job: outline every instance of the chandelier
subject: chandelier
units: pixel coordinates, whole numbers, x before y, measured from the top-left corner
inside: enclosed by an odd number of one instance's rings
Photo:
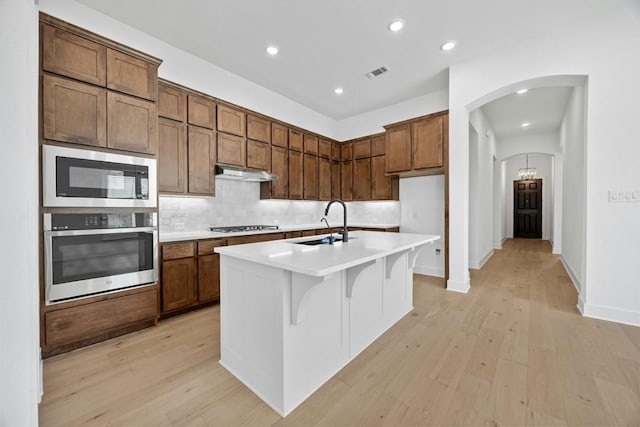
[[[518,179],[520,180],[524,180],[535,179],[536,177],[536,168],[529,168],[528,163],[528,153],[526,156],[526,167],[524,168],[520,168],[518,171]]]

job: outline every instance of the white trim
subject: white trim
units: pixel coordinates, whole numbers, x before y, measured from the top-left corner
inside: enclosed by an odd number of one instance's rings
[[[470,283],[469,279],[468,279],[464,281],[454,281],[450,279],[447,282],[447,290],[450,291],[454,292],[463,293],[465,294],[469,292],[470,288]]]
[[[569,265],[562,254],[560,256],[561,263],[562,263],[564,268],[569,276],[578,294],[579,300],[581,299],[581,292],[582,286],[580,282],[574,272]]]
[[[589,304],[583,304],[582,313],[586,317],[616,322],[628,325],[640,327],[640,312],[636,311],[626,310],[612,307]]]
[[[435,277],[444,278],[444,269],[436,267],[424,266],[420,265],[417,265],[413,268],[413,272],[416,274],[431,276]]]
[[[494,252],[494,250],[492,249],[490,250],[489,250],[485,256],[480,260],[479,269],[482,269],[483,267],[489,259],[493,256]]]

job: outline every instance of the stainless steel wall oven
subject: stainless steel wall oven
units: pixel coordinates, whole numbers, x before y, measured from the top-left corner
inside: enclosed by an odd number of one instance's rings
[[[157,214],[148,212],[143,213],[67,214],[45,213],[43,219],[45,255],[44,259],[45,279],[45,300],[47,304],[157,282],[158,273]]]

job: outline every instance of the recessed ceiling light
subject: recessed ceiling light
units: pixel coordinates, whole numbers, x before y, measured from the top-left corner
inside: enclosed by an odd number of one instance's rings
[[[334,89],[334,93],[338,95],[344,94],[343,93],[344,91],[342,87],[337,87]]]
[[[525,89],[521,89],[516,92],[518,94],[523,94],[529,91],[527,90],[529,89],[523,88]]]
[[[445,51],[449,51],[453,49],[456,45],[456,42],[454,41],[448,41],[441,45],[441,50]]]
[[[266,48],[267,53],[273,56],[278,54],[279,51],[277,47],[271,45]]]
[[[403,27],[404,25],[404,21],[400,19],[396,19],[389,24],[388,29],[392,32],[396,32],[400,31]]]
[[[530,126],[530,122],[523,122],[521,125],[521,127],[525,127],[525,128],[529,126]]]

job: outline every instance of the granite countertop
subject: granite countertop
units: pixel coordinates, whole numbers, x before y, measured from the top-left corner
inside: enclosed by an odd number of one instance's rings
[[[340,241],[330,245],[326,244],[310,246],[295,243],[320,238],[324,235],[230,246],[216,248],[215,251],[223,255],[302,274],[319,277],[326,276],[346,269],[361,264],[420,246],[433,243],[441,237],[436,235],[401,233],[385,233],[366,231],[355,231],[350,233],[348,242],[344,243]]]
[[[162,243],[192,240],[224,238],[249,235],[279,233],[293,231],[313,230],[323,228],[324,223],[316,224],[284,225],[279,225],[279,229],[275,230],[271,230],[232,232],[225,233],[221,232],[201,231],[167,232],[159,232],[159,242]],[[385,229],[390,228],[399,227],[399,224],[385,224],[349,223],[348,227],[376,228]]]

